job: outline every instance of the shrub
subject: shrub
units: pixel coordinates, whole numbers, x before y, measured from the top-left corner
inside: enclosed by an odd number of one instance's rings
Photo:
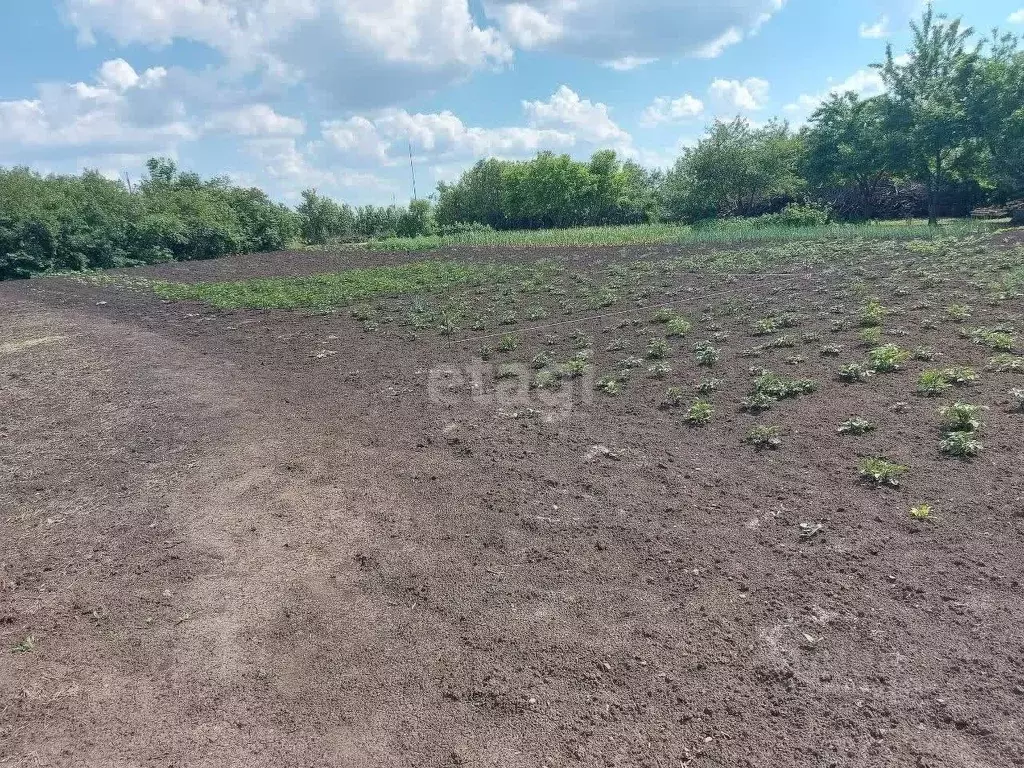
[[[752,222],[755,227],[762,228],[788,227],[797,228],[825,226],[832,222],[831,210],[827,207],[813,204],[790,203],[779,213],[766,214],[753,218]]]

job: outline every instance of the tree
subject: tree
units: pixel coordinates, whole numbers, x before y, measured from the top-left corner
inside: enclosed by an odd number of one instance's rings
[[[687,148],[665,179],[664,196],[666,208],[671,218],[698,220],[724,215],[751,215],[758,206],[774,198],[792,197],[802,189],[803,182],[797,171],[802,151],[802,141],[784,122],[772,121],[760,128],[753,128],[746,119],[737,118],[731,122],[717,121],[695,147]]]
[[[814,112],[804,133],[805,152],[802,167],[803,174],[811,185],[818,188],[852,187],[856,190],[859,207],[859,219],[870,219],[874,213],[874,203],[880,184],[898,169],[902,147],[901,135],[889,130],[886,121],[886,106],[883,98],[861,99],[853,91],[842,94],[834,94]]]
[[[938,202],[941,185],[950,173],[968,174],[976,158],[974,136],[969,110],[969,90],[979,58],[979,49],[969,50],[967,44],[974,30],[962,27],[960,19],[949,21],[943,16],[937,16],[929,4],[919,23],[912,23],[913,45],[906,57],[895,58],[891,45],[887,47],[885,63],[876,65],[887,88],[888,129],[905,138],[903,165],[908,174],[927,185],[929,224],[937,225],[939,212]]]

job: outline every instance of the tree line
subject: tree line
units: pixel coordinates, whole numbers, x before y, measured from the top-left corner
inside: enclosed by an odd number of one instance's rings
[[[904,57],[887,48],[885,60],[876,66],[886,89],[882,95],[865,99],[852,92],[830,95],[798,131],[779,119],[757,126],[742,118],[717,122],[666,171],[649,170],[606,149],[583,161],[543,151],[530,161],[480,160],[454,183],[440,183],[432,200],[414,200],[407,206],[349,206],[307,189],[295,209],[276,203],[260,190],[236,187],[225,178],[203,179],[165,159],[149,160],[147,176],[136,187],[89,171],[79,176],[43,176],[26,168],[0,169],[0,279],[24,277],[34,273],[94,269],[281,249],[298,242],[316,245],[380,238],[466,232],[471,230],[595,226],[665,221],[698,223],[731,216],[762,217],[768,223],[802,225],[826,221],[927,216],[933,224],[941,216],[963,216],[978,206],[1003,204],[1024,197],[1024,56],[1017,37],[995,31],[980,40],[960,21],[936,15],[930,6],[912,26],[912,45]]]

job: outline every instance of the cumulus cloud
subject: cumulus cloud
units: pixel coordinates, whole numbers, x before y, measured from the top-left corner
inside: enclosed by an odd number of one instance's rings
[[[641,117],[641,122],[646,125],[655,125],[680,122],[698,117],[704,113],[704,102],[689,94],[685,94],[679,98],[671,99],[661,97],[655,98],[651,105],[644,110]]]
[[[300,119],[280,115],[272,108],[265,104],[251,104],[216,114],[205,124],[208,131],[244,136],[298,135],[305,133],[305,123]]]
[[[709,91],[713,98],[720,104],[728,108],[733,108],[744,111],[755,111],[764,107],[767,102],[770,88],[770,84],[761,78],[751,77],[742,81],[736,80],[717,79],[711,83]]]
[[[859,33],[862,38],[873,39],[878,39],[885,38],[889,33],[889,19],[888,15],[882,15],[877,21],[872,24],[861,24],[859,28]]]
[[[611,119],[607,105],[583,99],[569,87],[561,85],[548,101],[523,101],[523,108],[531,127],[568,131],[581,140],[608,146],[622,146],[630,143],[630,136]]]
[[[590,59],[608,62],[641,61],[668,57],[695,56],[713,57],[756,31],[783,7],[785,0],[726,0],[710,3],[700,0],[520,0],[485,0],[485,13],[496,22],[505,36],[519,47],[542,47]],[[544,30],[539,37],[536,30]]]
[[[335,103],[350,108],[382,106],[463,78],[476,70],[509,61],[513,51],[495,29],[477,25],[465,0],[183,0],[65,0],[66,16],[77,29],[82,40],[88,42],[105,33],[121,44],[137,43],[161,46],[178,39],[195,41],[221,52],[230,68],[238,73],[257,72],[284,83],[305,83],[333,97]],[[540,43],[550,32],[541,20],[520,12],[507,20]]]
[[[1021,9],[1010,14],[1008,18],[1008,22],[1014,24],[1024,24],[1024,8]]]
[[[794,115],[809,114],[833,94],[840,94],[852,91],[862,98],[871,98],[886,93],[886,87],[880,73],[877,69],[863,69],[855,72],[845,79],[837,83],[831,83],[824,91],[813,94],[802,94],[793,102],[785,105],[784,110]],[[909,62],[909,55],[903,54],[895,58],[896,65],[901,65]]]

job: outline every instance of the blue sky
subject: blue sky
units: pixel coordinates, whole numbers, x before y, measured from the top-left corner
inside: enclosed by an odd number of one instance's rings
[[[921,12],[921,0],[287,0],[6,0],[0,6],[0,27],[8,31],[0,51],[0,166],[27,165],[44,172],[76,172],[86,168],[138,178],[148,156],[166,154],[188,169],[262,187],[276,198],[292,203],[306,186],[354,203],[406,202],[412,194],[407,157],[411,143],[421,197],[483,156],[523,158],[548,149],[584,157],[607,146],[650,167],[665,167],[715,119],[743,115],[758,123],[777,115],[799,125],[832,88],[852,89],[871,96],[882,88],[869,64],[882,58],[887,41],[900,53],[909,38],[908,21]],[[934,0],[935,8],[986,32],[994,26],[1024,34],[1024,0]]]

